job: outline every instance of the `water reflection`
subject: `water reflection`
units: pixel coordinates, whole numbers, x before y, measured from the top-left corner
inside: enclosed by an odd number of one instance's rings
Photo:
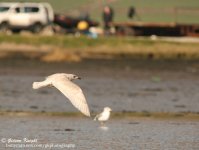
[[[101,126],[99,127],[101,130],[108,131],[109,129],[109,127],[105,126]]]

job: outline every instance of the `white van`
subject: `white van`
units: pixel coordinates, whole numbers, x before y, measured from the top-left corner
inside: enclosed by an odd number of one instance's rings
[[[2,31],[11,30],[14,32],[18,32],[25,29],[27,30],[31,30],[31,31],[36,33],[40,32],[43,28],[44,27],[52,23],[54,19],[54,13],[52,8],[50,4],[46,3],[9,3],[5,2],[7,3],[0,3],[0,30]]]

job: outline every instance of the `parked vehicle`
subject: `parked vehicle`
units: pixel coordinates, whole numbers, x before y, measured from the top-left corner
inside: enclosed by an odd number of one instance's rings
[[[44,27],[52,23],[54,19],[54,13],[52,8],[50,4],[46,3],[15,3],[9,2],[11,3],[5,2],[7,3],[0,3],[0,31],[5,32],[8,30],[10,30],[14,32],[19,32],[22,30],[29,30],[35,33],[36,33],[40,32],[43,28]]]
[[[67,31],[65,32],[75,33],[77,29],[79,23],[81,23],[83,21],[87,23],[88,27],[88,28],[93,27],[95,27],[99,25],[99,23],[90,19],[89,17],[87,18],[78,17],[74,18],[76,17],[71,17],[66,15],[60,14],[55,14],[54,21],[54,23],[60,26],[64,29]]]

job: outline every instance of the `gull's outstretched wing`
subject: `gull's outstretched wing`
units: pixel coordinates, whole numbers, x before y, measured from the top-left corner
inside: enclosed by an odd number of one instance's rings
[[[72,82],[64,78],[59,78],[61,79],[56,78],[58,79],[52,81],[52,85],[55,87],[60,91],[70,100],[72,104],[84,114],[85,114],[85,115],[90,117],[90,113],[89,108],[84,95],[80,87],[75,84]]]

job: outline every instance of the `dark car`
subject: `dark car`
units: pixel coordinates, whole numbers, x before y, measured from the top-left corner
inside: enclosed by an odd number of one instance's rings
[[[81,21],[86,21],[88,25],[88,27],[95,27],[99,25],[99,23],[90,19],[89,17],[78,17],[76,18],[61,14],[55,14],[54,21],[54,23],[58,25],[64,29],[68,32],[74,33],[75,32],[76,32],[78,24]]]

